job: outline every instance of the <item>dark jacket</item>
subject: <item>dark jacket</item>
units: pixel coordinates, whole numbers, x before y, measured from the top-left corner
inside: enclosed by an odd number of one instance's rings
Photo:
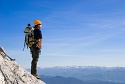
[[[40,29],[35,28],[34,31],[34,39],[39,40],[37,39],[42,39],[42,33]]]

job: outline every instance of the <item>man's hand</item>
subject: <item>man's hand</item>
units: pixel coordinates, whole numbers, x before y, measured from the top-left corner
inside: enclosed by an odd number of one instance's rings
[[[39,48],[43,47],[42,46],[42,39],[39,39],[39,42],[37,46]]]

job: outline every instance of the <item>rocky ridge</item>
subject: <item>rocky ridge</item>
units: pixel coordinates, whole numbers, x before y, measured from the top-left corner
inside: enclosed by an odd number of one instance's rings
[[[29,72],[22,67],[18,64],[17,63],[16,61],[12,61],[8,59],[8,58],[1,54],[0,55],[0,84],[46,84],[44,82],[38,79],[37,80],[35,76],[34,78],[34,76],[29,73],[31,72]]]

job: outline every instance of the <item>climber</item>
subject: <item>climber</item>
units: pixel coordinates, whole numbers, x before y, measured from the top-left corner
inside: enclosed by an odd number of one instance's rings
[[[34,20],[34,32],[33,30],[34,34],[34,38],[36,41],[36,43],[31,46],[30,49],[32,56],[31,69],[31,74],[37,78],[37,79],[41,79],[40,78],[37,74],[37,64],[39,57],[40,51],[41,53],[42,41],[42,34],[40,28],[42,28],[42,22],[39,20]]]

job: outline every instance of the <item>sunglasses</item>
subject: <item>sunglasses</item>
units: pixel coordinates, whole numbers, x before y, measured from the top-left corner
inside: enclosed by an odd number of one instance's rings
[[[39,24],[37,25],[41,25],[43,24]]]

